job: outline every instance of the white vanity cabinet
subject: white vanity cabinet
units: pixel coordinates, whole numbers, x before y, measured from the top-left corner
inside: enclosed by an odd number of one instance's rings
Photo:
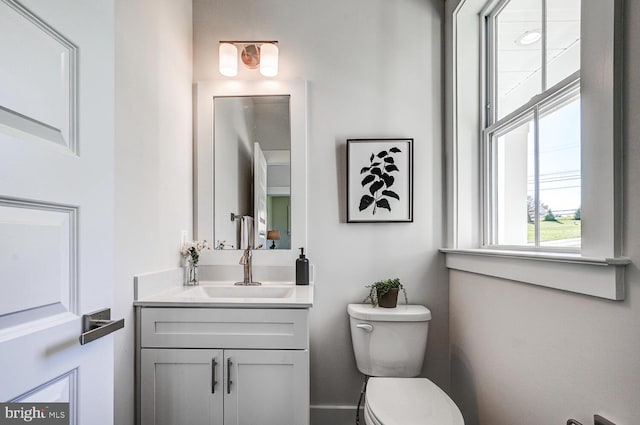
[[[138,364],[138,424],[145,425],[304,425],[309,423],[309,365],[308,342],[308,309],[175,308],[137,307],[138,324],[137,341],[139,349]]]

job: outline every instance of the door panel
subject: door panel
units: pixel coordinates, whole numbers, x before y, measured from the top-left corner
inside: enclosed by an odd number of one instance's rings
[[[113,63],[113,0],[82,1],[78,0],[0,0],[0,28],[4,29],[0,42],[0,184],[0,289],[3,294],[0,304],[0,377],[0,400],[48,401],[61,398],[70,402],[71,423],[113,424],[113,338],[107,337],[83,346],[79,344],[82,314],[110,306],[113,296]]]
[[[76,370],[72,371],[54,379],[52,381],[48,382],[28,393],[14,399],[13,402],[70,402],[72,396],[76,394],[75,388],[76,386]]]
[[[13,202],[0,200],[0,233],[4,239],[0,247],[0,282],[20,282],[20,291],[5,291],[0,299],[0,324],[7,326],[26,322],[39,317],[45,317],[55,313],[76,311],[77,288],[73,254],[76,250],[75,232],[76,222],[76,209],[55,207],[26,202]],[[34,258],[37,264],[34,268]]]
[[[3,83],[2,104],[0,108],[0,122],[4,125],[64,146],[75,152],[76,97],[77,83],[75,70],[77,47],[54,28],[17,2],[4,0],[0,4],[0,28],[3,28],[3,35],[0,39],[0,50],[3,54],[3,65],[0,69],[0,79]]]
[[[141,425],[184,425],[182,424],[222,425],[223,417],[223,354],[222,350],[178,349],[143,349],[141,361]],[[214,373],[217,383],[214,387]]]
[[[225,350],[225,368],[230,363],[230,367],[225,372],[225,393],[224,407],[225,425],[296,425],[308,423],[309,388],[308,369],[308,350]],[[232,385],[227,386],[230,380]]]

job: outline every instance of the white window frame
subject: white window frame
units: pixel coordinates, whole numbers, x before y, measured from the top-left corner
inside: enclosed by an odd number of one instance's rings
[[[486,35],[482,41],[486,55],[486,81],[482,90],[487,101],[486,116],[487,127],[482,131],[482,151],[483,189],[481,193],[484,217],[482,243],[482,248],[531,251],[579,253],[581,248],[539,246],[539,231],[540,221],[538,212],[539,198],[538,147],[538,128],[540,117],[540,110],[573,92],[580,91],[580,74],[578,70],[553,86],[548,88],[546,43],[547,35],[547,18],[546,1],[542,1],[541,16],[541,81],[542,91],[522,105],[501,118],[498,118],[497,67],[497,49],[496,28],[498,16],[511,0],[501,0],[488,2],[482,13],[486,23]],[[497,214],[495,207],[497,184],[492,155],[492,139],[497,134],[504,133],[530,117],[534,120],[535,156],[535,199],[538,200],[535,204],[536,211],[534,215],[535,225],[535,245],[505,245],[497,242]]]
[[[581,138],[582,202],[582,247],[580,252],[556,252],[548,249],[532,251],[515,250],[508,247],[489,247],[485,244],[483,195],[483,129],[487,127],[486,96],[482,88],[487,79],[483,39],[487,29],[485,19],[489,10],[487,0],[447,0],[445,21],[446,65],[446,120],[447,212],[448,222],[447,247],[441,250],[446,253],[446,264],[450,269],[476,273],[615,300],[624,300],[624,269],[630,260],[622,255],[622,157],[621,153],[622,15],[622,0],[582,0],[582,11],[581,34],[581,64],[580,79],[582,107]]]
[[[521,250],[525,251],[558,252],[579,253],[581,248],[539,246],[539,215],[537,211],[539,203],[538,160],[538,126],[541,112],[550,104],[562,102],[566,98],[570,98],[580,91],[580,73],[577,71],[555,86],[533,98],[528,102],[503,118],[484,129],[482,133],[483,191],[482,190],[485,222],[483,232],[483,248],[489,248]],[[521,245],[505,245],[497,243],[496,228],[497,214],[494,210],[495,206],[496,187],[497,183],[493,163],[491,143],[493,138],[521,124],[530,118],[534,119],[536,148],[534,152],[536,168],[535,173],[536,201],[535,226],[535,246]]]

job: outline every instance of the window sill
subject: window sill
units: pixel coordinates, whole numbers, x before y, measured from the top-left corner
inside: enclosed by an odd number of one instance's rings
[[[440,251],[446,254],[446,266],[450,269],[474,273],[578,293],[613,300],[624,300],[624,276],[625,266],[631,262],[626,257],[604,258],[583,257],[577,254],[529,252],[483,249],[441,249]]]

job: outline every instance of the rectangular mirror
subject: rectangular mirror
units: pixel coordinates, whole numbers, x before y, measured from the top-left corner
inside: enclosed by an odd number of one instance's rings
[[[289,103],[289,95],[277,96],[239,96],[214,98],[214,224],[213,240],[215,249],[243,249],[250,247],[257,249],[291,249],[290,204],[291,193],[290,160],[291,149]]]
[[[194,157],[194,239],[209,241],[215,249],[201,258],[203,264],[237,264],[238,250],[250,247],[256,250],[258,264],[261,256],[266,257],[265,264],[293,264],[297,247],[306,246],[306,84],[302,81],[297,82],[224,80],[198,83],[197,88]]]

